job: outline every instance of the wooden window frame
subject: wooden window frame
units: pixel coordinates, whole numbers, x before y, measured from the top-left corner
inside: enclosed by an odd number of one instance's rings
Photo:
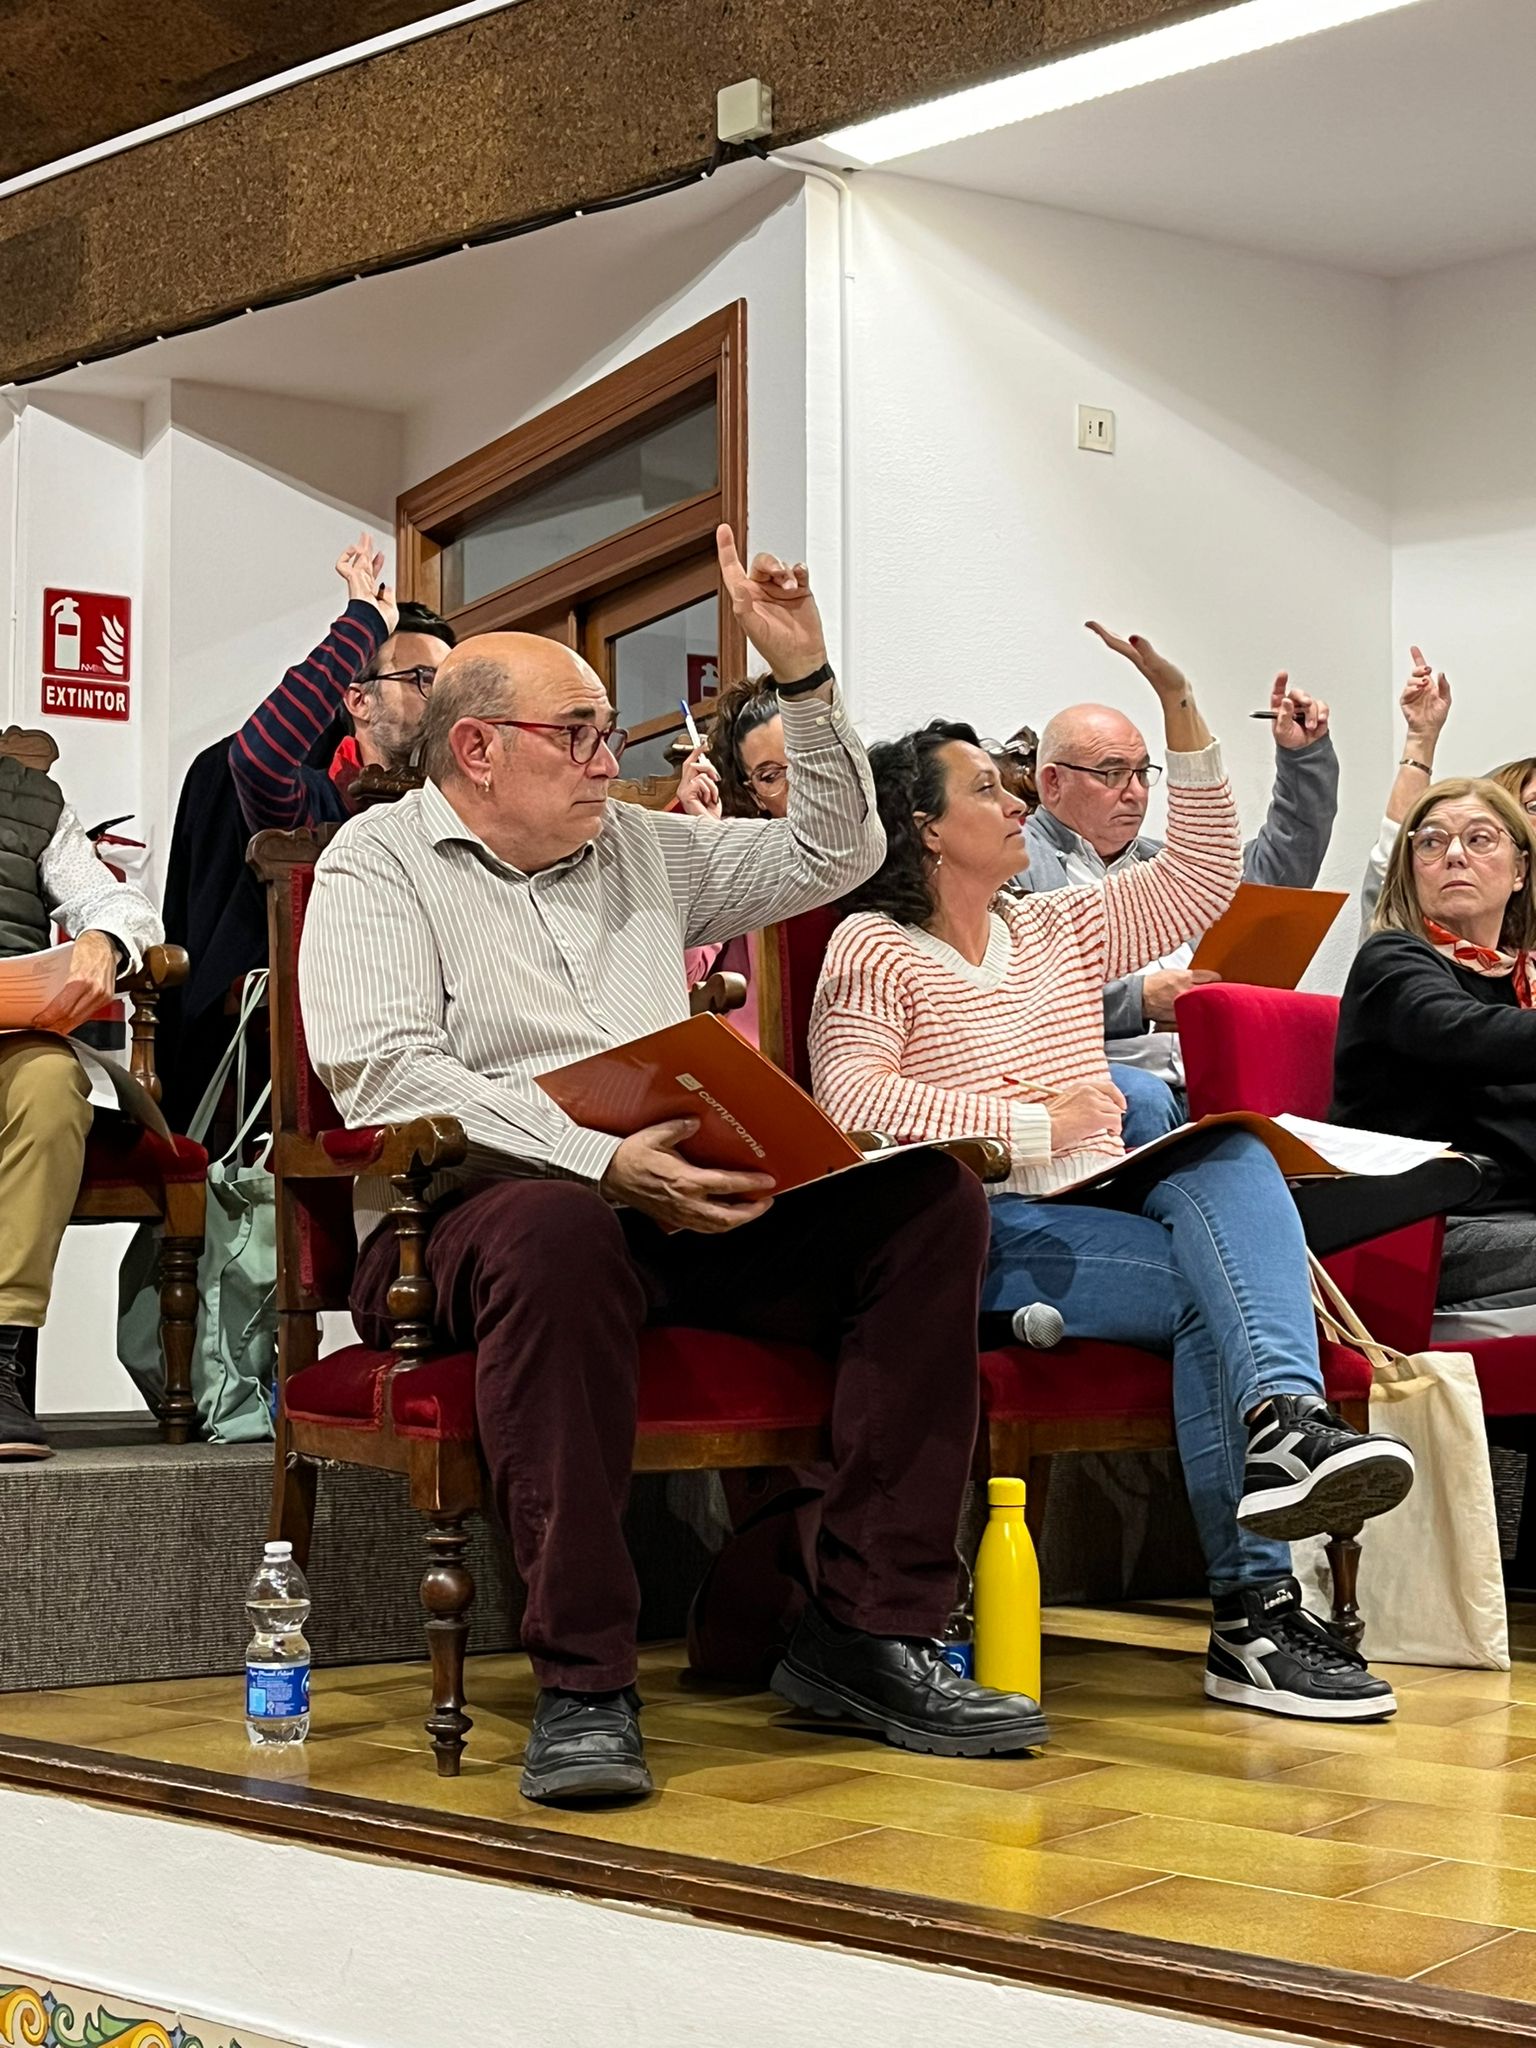
[[[401,595],[441,609],[441,549],[478,516],[634,437],[649,423],[660,423],[713,395],[718,421],[717,488],[652,515],[615,535],[447,615],[459,637],[495,630],[522,630],[711,546],[716,525],[727,521],[740,539],[746,527],[747,486],[746,301],[738,300],[400,495],[397,505],[397,584]],[[745,675],[748,645],[721,588],[719,642],[721,676]]]

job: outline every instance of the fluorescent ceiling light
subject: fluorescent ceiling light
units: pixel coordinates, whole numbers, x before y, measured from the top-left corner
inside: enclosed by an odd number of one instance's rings
[[[978,134],[1416,4],[1421,0],[1243,0],[1215,12],[1164,26],[825,135],[821,140],[857,164],[876,165]]]

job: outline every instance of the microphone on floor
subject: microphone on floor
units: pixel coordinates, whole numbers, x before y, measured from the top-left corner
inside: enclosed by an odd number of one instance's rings
[[[1054,1348],[1061,1343],[1065,1332],[1064,1318],[1054,1306],[1037,1302],[1020,1308],[1012,1317],[1012,1329],[1016,1340],[1032,1348],[1046,1350]]]

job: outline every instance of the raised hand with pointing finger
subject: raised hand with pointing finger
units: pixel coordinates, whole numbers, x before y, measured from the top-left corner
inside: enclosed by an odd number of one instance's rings
[[[1452,700],[1451,688],[1443,670],[1437,677],[1418,646],[1413,646],[1409,651],[1414,665],[1399,700],[1410,739],[1437,738],[1448,719]]]
[[[827,651],[819,612],[805,563],[788,564],[769,554],[753,556],[749,570],[743,567],[731,527],[721,524],[716,537],[722,579],[735,616],[749,640],[780,683],[800,681],[827,663]]]
[[[1282,671],[1276,676],[1272,689],[1270,708],[1274,714],[1275,745],[1289,751],[1299,751],[1328,737],[1331,710],[1326,702],[1292,686],[1287,672]]]

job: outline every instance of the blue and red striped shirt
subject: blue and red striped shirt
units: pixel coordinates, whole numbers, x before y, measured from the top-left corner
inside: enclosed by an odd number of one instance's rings
[[[313,764],[309,757],[342,710],[345,690],[361,679],[389,633],[382,613],[367,599],[351,599],[326,636],[304,661],[289,670],[231,740],[229,762],[245,821],[252,831],[270,828],[289,830],[344,819],[350,812],[338,784],[331,778],[329,762]]]

